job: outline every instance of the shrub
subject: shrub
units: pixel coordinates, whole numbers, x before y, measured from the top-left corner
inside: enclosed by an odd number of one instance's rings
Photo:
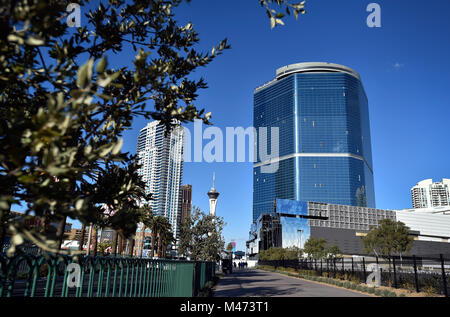
[[[382,296],[385,297],[390,297],[390,296],[392,292],[386,289],[382,290]]]
[[[16,278],[16,280],[21,280],[28,279],[29,273],[27,272],[20,272],[22,273],[17,273]]]
[[[411,283],[405,282],[401,284],[401,288],[405,289],[410,293],[411,293],[415,290],[415,286]]]
[[[375,289],[374,292],[374,294],[378,296],[382,296],[382,290],[378,289]]]
[[[49,267],[48,269],[48,264],[45,263],[39,267],[39,277],[46,277],[48,275]]]
[[[424,287],[423,286],[422,291],[428,296],[432,296],[436,295],[436,289],[432,286],[429,285]]]
[[[360,283],[360,279],[359,277],[355,275],[351,275],[350,280],[352,283],[358,284]]]
[[[371,287],[368,287],[368,291],[367,289],[368,293],[374,294],[375,292],[375,288]]]

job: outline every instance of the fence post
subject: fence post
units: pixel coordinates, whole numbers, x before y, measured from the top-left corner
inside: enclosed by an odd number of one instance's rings
[[[417,266],[416,261],[416,257],[417,256],[413,255],[413,262],[414,270],[415,280],[416,292],[420,292],[418,280]]]
[[[333,274],[333,278],[336,278],[336,258],[333,258],[333,272],[334,270]]]
[[[320,276],[322,276],[323,271],[322,260],[321,258],[320,263]]]
[[[444,294],[447,297],[449,297],[447,286],[446,276],[445,269],[443,254],[440,254],[441,265],[442,273],[443,282]]]
[[[393,257],[393,262],[394,278],[394,288],[398,288],[397,282],[396,267],[395,261],[395,257]]]
[[[364,278],[363,282],[365,282],[367,277],[366,276],[366,268],[365,263],[365,259],[363,256],[362,260],[363,258],[363,270]]]

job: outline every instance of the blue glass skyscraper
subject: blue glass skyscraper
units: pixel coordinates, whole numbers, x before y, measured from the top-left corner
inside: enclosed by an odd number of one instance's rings
[[[277,70],[275,79],[254,90],[254,126],[258,132],[260,127],[267,127],[269,133],[271,127],[279,127],[279,155],[277,159],[278,167],[276,171],[271,173],[263,173],[261,167],[269,163],[258,156],[254,165],[253,222],[262,214],[273,212],[275,198],[329,203],[356,206],[375,207],[375,201],[370,132],[368,108],[368,101],[359,74],[345,66],[328,63],[300,63],[282,67]],[[271,148],[269,135],[267,144],[260,144],[261,139],[257,137],[257,152],[263,145],[267,150]]]

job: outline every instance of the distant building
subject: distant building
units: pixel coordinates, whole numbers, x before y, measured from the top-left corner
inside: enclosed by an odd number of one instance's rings
[[[80,229],[71,229],[66,238],[66,240],[74,240],[79,241],[79,238],[80,240],[82,230]],[[84,233],[84,238],[85,244],[88,240],[88,238],[89,230],[87,226]]]
[[[140,132],[138,137],[137,152],[141,166],[139,173],[146,184],[146,194],[151,193],[153,200],[148,202],[151,206],[153,214],[166,217],[170,223],[174,234],[174,238],[178,239],[179,235],[179,222],[181,210],[181,206],[180,202],[183,159],[184,129],[180,126],[174,127],[172,131],[166,135],[164,126],[160,125],[158,121],[154,121],[147,124]]]
[[[259,156],[253,166],[253,221],[257,220],[260,215],[271,211],[274,199],[278,198],[320,202],[365,207],[375,207],[375,200],[368,104],[368,100],[359,74],[348,67],[330,63],[319,62],[293,64],[276,69],[276,78],[254,90],[254,107],[253,124],[256,129],[279,129],[279,158],[262,161]],[[273,142],[269,136],[266,143],[260,136],[256,142],[258,153],[270,150]],[[266,172],[261,168],[273,165],[275,161],[279,167],[272,173]]]
[[[192,185],[186,184],[181,187],[181,209],[180,224],[182,224],[185,220],[190,218],[191,214],[192,202]]]
[[[213,184],[211,188],[207,194],[209,198],[209,202],[210,208],[209,215],[211,216],[215,216],[216,214],[216,209],[219,193],[215,188],[215,172],[213,175]]]
[[[45,224],[42,218],[32,215],[27,215],[23,212],[11,211],[11,215],[13,218],[15,222],[22,222],[28,229],[43,228],[47,226],[46,230],[49,231],[56,231],[58,227],[58,223],[56,222],[51,222],[46,225]],[[64,234],[67,236],[72,229],[72,223],[67,222],[65,223]]]
[[[269,249],[271,247],[296,247],[303,248],[306,241],[310,238],[323,238],[331,245],[337,245],[344,255],[365,255],[361,240],[373,226],[378,226],[381,219],[389,219],[403,222],[409,229],[409,233],[414,239],[410,253],[419,256],[445,254],[450,254],[450,215],[442,208],[424,211],[420,209],[414,210],[387,210],[363,207],[280,199],[276,199],[272,213],[261,215],[252,227],[250,238],[247,242],[247,254],[254,259],[260,251]]]
[[[440,182],[433,182],[432,179],[428,179],[421,181],[411,188],[411,196],[412,200],[413,208],[426,208],[444,206],[450,206],[450,179],[444,179]]]

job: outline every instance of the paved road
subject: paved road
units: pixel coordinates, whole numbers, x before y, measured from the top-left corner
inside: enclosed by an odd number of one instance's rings
[[[335,287],[308,281],[275,273],[259,270],[234,270],[232,274],[224,275],[214,289],[214,296],[217,297],[369,297],[366,295]]]

